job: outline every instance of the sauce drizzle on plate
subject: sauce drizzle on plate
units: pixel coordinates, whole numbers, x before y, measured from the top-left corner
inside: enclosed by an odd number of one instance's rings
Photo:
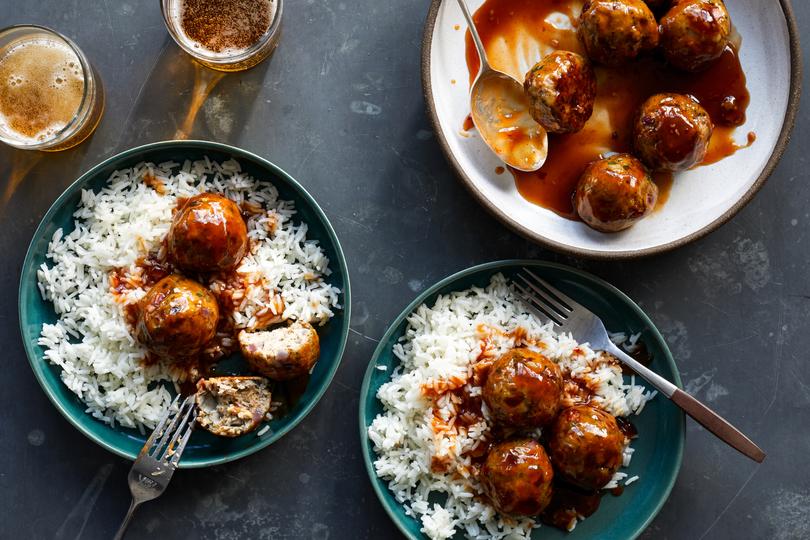
[[[566,135],[549,134],[549,149],[546,163],[536,172],[524,172],[509,168],[515,179],[517,189],[524,198],[569,219],[578,219],[572,203],[572,195],[581,174],[588,163],[612,152],[632,152],[632,125],[635,114],[642,102],[655,93],[670,92],[689,94],[697,98],[710,115],[715,126],[708,152],[702,165],[714,163],[752,144],[757,136],[749,132],[746,145],[737,143],[734,138],[735,128],[743,124],[750,98],[736,46],[730,44],[721,56],[705,71],[694,74],[680,71],[666,64],[661,56],[653,55],[619,68],[595,66],[598,82],[598,92],[593,115],[580,132]],[[563,49],[586,55],[574,27],[582,6],[582,0],[486,0],[475,14],[474,19],[492,65],[520,80],[534,63],[555,49]],[[667,201],[673,179],[673,173],[655,173],[654,179],[659,188],[658,209]],[[471,82],[479,71],[479,60],[468,29],[466,36],[466,60]]]

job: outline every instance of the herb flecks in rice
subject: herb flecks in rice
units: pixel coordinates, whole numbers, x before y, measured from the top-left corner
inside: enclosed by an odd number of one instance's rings
[[[386,480],[396,500],[403,505],[407,514],[421,520],[423,533],[434,539],[450,538],[459,530],[470,538],[527,538],[538,524],[530,518],[513,518],[499,515],[482,495],[471,454],[489,437],[490,425],[485,402],[481,408],[482,418],[460,418],[458,391],[474,397],[481,394],[481,374],[493,360],[514,346],[528,346],[538,350],[560,365],[565,377],[584,381],[592,395],[592,403],[617,416],[626,416],[640,411],[653,394],[637,384],[625,384],[619,362],[574,341],[570,335],[556,334],[550,324],[543,325],[523,309],[501,274],[493,277],[489,286],[439,296],[432,308],[422,304],[410,315],[404,335],[392,350],[400,362],[388,382],[376,392],[386,411],[374,419],[368,433],[378,457],[374,464],[378,476]],[[562,397],[566,407],[578,403],[582,396],[580,388],[570,388]],[[618,473],[609,486],[627,477],[626,473]],[[632,450],[628,446],[623,465],[628,466]],[[436,495],[447,497],[442,504],[434,502]]]
[[[141,365],[147,351],[133,338],[121,306],[110,290],[110,271],[123,268],[136,275],[136,260],[159,248],[169,229],[177,199],[208,191],[221,193],[242,206],[255,209],[247,220],[248,232],[253,248],[237,269],[251,281],[234,315],[237,326],[247,328],[283,306],[283,318],[324,324],[339,306],[339,290],[322,280],[330,274],[328,259],[317,242],[306,239],[307,224],[293,222],[294,203],[279,199],[275,186],[242,173],[240,164],[233,159],[218,164],[206,158],[195,162],[140,163],[129,169],[115,171],[99,193],[84,189],[75,214],[75,229],[67,235],[59,228],[50,242],[47,254],[52,264],[43,264],[38,273],[38,284],[43,297],[52,303],[59,320],[54,324],[44,324],[39,343],[45,350],[45,358],[62,369],[61,377],[66,386],[86,403],[88,412],[101,421],[131,427],[153,427],[171,400],[170,392],[159,381],[172,381],[172,376],[163,364]],[[128,302],[136,301],[147,292],[137,286],[128,291]],[[283,302],[276,300],[277,291]]]

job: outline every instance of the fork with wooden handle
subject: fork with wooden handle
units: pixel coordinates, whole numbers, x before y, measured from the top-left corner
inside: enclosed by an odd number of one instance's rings
[[[519,295],[534,314],[541,319],[548,319],[561,331],[570,333],[577,341],[588,342],[594,350],[606,351],[616,357],[682,409],[687,414],[723,441],[756,462],[763,462],[766,453],[740,431],[704,404],[640,363],[624,352],[611,341],[603,323],[596,315],[554,287],[527,268],[523,268],[523,272],[516,276],[522,283],[513,280],[513,284],[517,290]]]
[[[129,510],[114,539],[121,540],[136,509],[144,502],[155,499],[163,493],[179,463],[180,458],[191,435],[196,418],[196,409],[193,395],[188,397],[177,407],[181,396],[177,396],[144,445],[130,471],[128,479],[132,500]]]

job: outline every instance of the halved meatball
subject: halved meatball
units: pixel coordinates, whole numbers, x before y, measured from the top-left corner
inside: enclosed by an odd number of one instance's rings
[[[672,65],[687,71],[698,71],[705,68],[722,54],[729,41],[731,33],[731,22],[729,14],[722,0],[677,0],[671,9],[662,18],[660,23],[661,35],[661,44],[667,59]]]
[[[539,427],[551,422],[559,411],[563,389],[563,380],[561,371],[557,364],[541,354],[525,348],[511,349],[495,361],[491,367],[482,391],[483,398],[493,417],[498,423],[508,427],[521,428]]]
[[[174,216],[168,236],[168,249],[171,260],[181,269],[192,272],[205,272],[226,271],[235,268],[248,250],[247,228],[238,207],[234,202],[224,196],[213,193],[202,193],[187,200]]]
[[[557,473],[568,482],[586,489],[599,489],[609,482],[623,462],[623,452],[626,441],[614,417],[605,411],[585,405],[579,405],[563,410],[553,424],[548,444],[551,460]]]
[[[136,335],[139,341],[151,351],[159,356],[175,358],[187,358],[195,355],[215,336],[219,315],[219,307],[212,293],[200,284],[176,273],[164,278],[154,285],[139,303],[139,315],[136,327]]]
[[[590,227],[601,232],[617,232],[628,228],[645,217],[654,210],[658,195],[658,189],[644,165],[637,159],[628,154],[618,154],[592,162],[587,166],[580,179],[574,195],[574,204],[580,218]]]
[[[596,77],[588,60],[578,54],[567,51],[555,51],[545,57],[528,71],[523,85],[530,103],[530,112],[533,118],[550,133],[568,133],[580,131],[592,114],[597,91]]]
[[[592,61],[609,66],[618,66],[633,60],[643,53],[657,47],[659,37],[656,19],[648,6],[641,0],[590,0],[585,2],[579,20],[577,33],[586,50],[588,56]]]
[[[491,448],[481,469],[479,479],[485,492],[496,509],[505,514],[520,516],[533,516],[542,512],[550,502],[552,493],[553,469],[543,446],[535,440],[526,438],[498,443]]]
[[[677,171],[688,169],[702,162],[706,154],[713,131],[713,124],[707,111],[691,96],[670,93],[651,96],[643,103],[634,123],[634,141],[636,152],[643,162],[652,169]]]
[[[215,377],[198,380],[195,398],[198,410],[197,421],[199,425],[215,435],[226,437],[236,437],[254,431],[266,418],[271,406],[271,394],[267,380],[262,377],[239,376]]]
[[[244,331],[239,333],[238,338],[242,352],[252,370],[278,381],[291,379],[309,374],[317,361],[320,351],[318,334],[310,323],[295,320],[291,325],[267,331],[250,332]]]

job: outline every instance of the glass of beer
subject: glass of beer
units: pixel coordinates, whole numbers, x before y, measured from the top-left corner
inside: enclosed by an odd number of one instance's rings
[[[161,0],[161,6],[165,22],[171,36],[180,47],[204,66],[217,70],[229,72],[245,70],[257,65],[272,53],[279,40],[282,14],[283,0]]]
[[[70,39],[48,28],[32,25],[17,25],[0,30],[0,141],[16,148],[49,151],[65,150],[80,143],[92,133],[100,121],[104,105],[104,97],[100,78],[83,53]]]

